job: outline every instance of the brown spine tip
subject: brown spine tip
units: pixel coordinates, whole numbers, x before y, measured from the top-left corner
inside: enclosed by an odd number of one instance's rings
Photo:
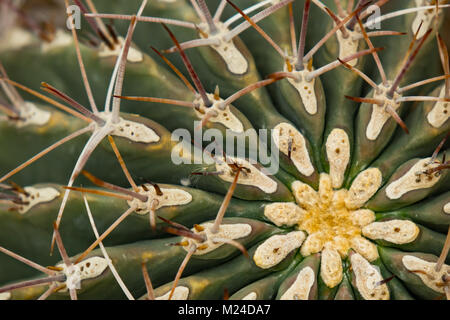
[[[211,101],[207,98],[206,92],[202,84],[189,59],[184,51],[181,47],[180,44],[173,33],[172,32],[167,26],[167,25],[163,23],[161,24],[168,33],[170,37],[178,49],[178,51],[196,87],[198,92],[200,95],[206,107],[207,106],[208,107],[212,105]]]

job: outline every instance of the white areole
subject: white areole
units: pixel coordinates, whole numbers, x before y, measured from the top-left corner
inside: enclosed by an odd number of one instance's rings
[[[353,272],[355,273],[356,286],[358,290],[362,297],[366,300],[389,300],[390,297],[389,290],[386,284],[379,284],[383,279],[383,278],[378,268],[372,265],[365,259],[360,255],[356,253],[351,255],[350,260]]]
[[[280,300],[308,300],[311,289],[314,284],[315,280],[315,276],[314,272],[311,267],[307,266],[300,271],[295,281],[287,291],[281,296]]]
[[[418,161],[404,174],[396,180],[390,183],[387,187],[385,191],[388,198],[392,200],[398,199],[407,193],[411,191],[430,188],[434,186],[440,179],[441,175],[434,173],[427,175],[422,171],[429,169],[439,166],[438,162],[430,164],[430,157]]]
[[[9,292],[3,292],[5,293],[0,293],[0,301],[10,300],[11,298],[11,293]]]
[[[427,114],[427,119],[429,124],[435,128],[440,128],[448,121],[450,112],[448,106],[449,108],[450,102],[439,101],[435,103],[435,104],[431,111]],[[445,85],[441,90],[439,96],[439,98],[444,98],[445,96]]]
[[[74,264],[68,267],[63,263],[56,266],[62,269],[61,273],[65,274],[67,278],[65,282],[66,286],[65,290],[69,289],[81,289],[81,282],[84,280],[91,279],[95,278],[99,276],[105,271],[108,266],[108,263],[105,258],[95,256],[82,261],[77,264]]]
[[[248,170],[243,169],[240,174],[237,182],[238,184],[252,186],[258,188],[266,193],[270,194],[275,193],[278,187],[277,183],[248,161],[244,159],[234,157],[227,155],[228,161],[232,161],[238,165],[243,167]],[[227,163],[223,161],[219,162],[216,162],[216,170],[223,173],[219,175],[219,178],[227,182],[233,183],[234,179],[235,172],[233,172]]]
[[[112,127],[111,135],[126,138],[134,142],[149,143],[154,143],[160,141],[160,136],[152,129],[141,123],[123,119],[124,118],[119,117],[119,120],[116,124],[111,121],[112,116],[112,112],[101,112],[98,116],[110,124],[107,124]]]
[[[192,195],[186,191],[181,189],[175,188],[159,188],[162,194],[158,195],[154,186],[147,184],[145,184],[146,191],[142,186],[138,186],[139,193],[148,197],[147,201],[145,203],[135,198],[127,203],[132,207],[136,207],[135,212],[138,214],[144,215],[151,211],[152,209],[156,211],[158,209],[162,207],[173,206],[178,206],[187,204],[192,201]]]
[[[22,204],[18,205],[18,210],[20,214],[24,214],[37,205],[43,203],[50,202],[56,198],[60,195],[59,191],[54,188],[50,187],[39,188],[33,187],[25,187],[24,189],[27,194],[19,194],[21,201],[28,204]]]
[[[284,71],[296,76],[296,79],[290,78],[292,77],[287,78],[288,82],[296,89],[299,94],[303,104],[308,114],[313,115],[317,114],[318,110],[317,99],[315,91],[315,78],[308,80],[307,76],[310,72],[314,70],[312,66],[310,71],[307,64],[304,65],[304,69],[299,71],[294,68],[292,70],[288,70],[287,64],[284,64]],[[292,66],[295,65],[296,58],[291,58],[290,62]]]
[[[189,288],[184,286],[177,286],[174,291],[173,296],[172,294],[171,300],[187,300],[187,299],[189,295]],[[165,294],[161,296],[155,298],[155,300],[169,300],[169,298],[171,290]]]
[[[301,174],[305,176],[311,176],[315,170],[310,158],[309,152],[306,143],[304,136],[292,125],[288,123],[280,123],[274,127],[272,135],[274,142],[277,147],[284,155],[289,156],[289,145],[291,145],[291,150],[290,159]]]
[[[443,208],[444,213],[449,214],[450,214],[450,202],[449,202],[445,204]]]
[[[397,111],[400,107],[401,103],[397,103],[396,100],[402,96],[395,91],[393,98],[388,98],[387,93],[390,89],[392,84],[389,80],[386,85],[382,83],[378,85],[378,90],[374,90],[373,99],[381,100],[385,103],[381,106],[377,104],[372,104],[372,111],[370,119],[366,129],[366,135],[367,139],[374,141],[378,138],[384,126],[391,116],[386,110],[386,108],[390,108],[394,111]]]
[[[30,125],[43,126],[48,123],[51,117],[51,112],[43,110],[37,107],[34,103],[30,102],[25,102],[23,106],[20,110],[20,118],[14,122],[18,128],[22,128]]]
[[[58,29],[55,34],[53,40],[50,42],[43,41],[41,47],[42,52],[45,53],[52,50],[56,48],[68,46],[72,44],[73,44],[73,39],[71,34],[61,29]]]
[[[343,34],[339,29],[336,33],[337,38],[339,46],[339,55],[340,59],[342,59],[357,53],[362,33],[359,31],[359,26],[355,25],[355,30],[351,30],[347,28],[345,29],[348,34],[345,38]],[[350,66],[354,67],[358,63],[358,59],[354,59],[347,62]],[[336,26],[336,24],[333,25]]]
[[[305,238],[305,233],[302,231],[294,231],[284,235],[275,235],[269,238],[259,245],[255,252],[253,259],[257,266],[263,269],[267,269],[272,267],[280,263],[291,252],[301,246]]]
[[[414,273],[414,274],[418,276],[426,286],[437,292],[444,293],[445,286],[442,285],[442,279],[444,275],[446,276],[450,275],[450,266],[443,264],[440,271],[436,271],[436,263],[430,262],[411,255],[406,255],[402,257],[402,262],[406,269],[410,271],[419,271]]]
[[[343,269],[340,255],[335,249],[330,246],[325,246],[325,248],[321,254],[321,262],[320,271],[321,277],[326,285],[330,288],[334,288],[336,286],[342,281],[343,275]]]
[[[231,130],[237,133],[244,133],[244,128],[243,123],[235,116],[231,110],[230,105],[223,106],[224,100],[220,98],[216,99],[214,94],[207,94],[208,99],[213,103],[210,107],[206,107],[203,101],[200,96],[196,97],[194,104],[198,106],[198,110],[194,108],[197,117],[203,121],[207,120],[207,121],[215,123],[219,123]]]
[[[330,166],[330,175],[332,182],[333,188],[340,188],[344,180],[345,172],[347,167],[350,160],[350,144],[349,139],[347,133],[342,129],[336,128],[331,131],[327,138],[326,145],[327,158]]]
[[[241,75],[247,72],[249,65],[247,60],[244,56],[237,48],[232,39],[228,41],[225,40],[225,37],[230,31],[222,22],[218,21],[214,23],[217,29],[216,33],[212,34],[209,30],[207,23],[203,23],[197,24],[201,31],[200,36],[203,39],[205,34],[209,35],[207,39],[216,40],[216,42],[210,46],[213,49],[221,56],[227,66],[229,71],[234,74]]]
[[[382,183],[382,175],[381,171],[377,168],[369,168],[359,173],[352,183],[352,184],[349,190],[349,195],[345,201],[348,208],[356,209],[362,207],[377,191],[380,187]]]
[[[392,243],[399,244],[404,244],[412,242],[416,239],[420,232],[420,230],[414,222],[407,220],[401,220],[395,219],[391,220],[382,222],[374,222],[364,227],[362,230],[363,235],[369,238],[374,240],[381,239]]]
[[[431,10],[421,10],[417,12],[416,16],[413,21],[411,28],[413,34],[417,33],[419,26],[421,26],[419,32],[417,36],[417,40],[421,39],[425,35],[427,31],[431,26],[433,22],[436,15],[436,10],[435,9]],[[428,6],[429,5],[434,5],[433,1],[425,0],[415,0],[416,7]]]
[[[213,251],[227,243],[221,239],[231,240],[235,240],[244,238],[251,234],[252,230],[251,225],[247,224],[220,224],[218,232],[214,233],[210,231],[213,226],[213,223],[204,223],[199,225],[204,231],[199,231],[195,228],[192,229],[193,232],[200,235],[204,235],[206,240],[203,242],[199,242],[195,240],[188,238],[184,238],[183,241],[187,241],[191,245],[193,244],[197,246],[197,248],[193,255],[203,255]],[[190,247],[190,245],[182,247],[188,251]]]
[[[257,300],[257,296],[256,292],[252,292],[250,293],[241,299],[242,300]]]

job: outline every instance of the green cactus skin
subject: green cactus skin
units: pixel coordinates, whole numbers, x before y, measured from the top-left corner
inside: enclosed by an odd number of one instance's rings
[[[19,39],[0,33],[0,60],[12,82],[0,73],[0,223],[0,300],[28,300],[43,297],[53,300],[80,299],[130,299],[117,280],[101,248],[89,248],[97,239],[86,211],[88,203],[100,236],[128,211],[129,215],[101,242],[118,274],[134,299],[150,299],[142,269],[147,270],[156,299],[245,300],[401,300],[450,298],[450,235],[450,173],[446,157],[450,127],[448,115],[450,81],[444,78],[402,91],[407,85],[448,74],[448,49],[438,40],[449,32],[443,27],[449,16],[447,7],[442,4],[437,17],[425,22],[411,50],[418,13],[414,12],[381,21],[381,31],[397,31],[405,34],[370,36],[371,44],[365,40],[357,22],[346,23],[303,63],[304,69],[295,64],[304,9],[309,7],[309,25],[305,38],[305,56],[337,23],[325,12],[329,9],[341,21],[367,1],[350,1],[288,0],[236,0],[232,2],[205,0],[212,15],[223,6],[221,17],[214,20],[217,27],[236,15],[224,36],[246,20],[232,6],[248,10],[250,18],[277,8],[257,24],[285,54],[281,54],[251,26],[227,42],[227,50],[239,52],[247,65],[245,72],[233,72],[229,62],[241,61],[237,55],[226,61],[212,45],[184,49],[211,103],[227,99],[240,90],[271,78],[273,83],[256,88],[232,102],[224,113],[228,122],[231,116],[241,125],[241,132],[213,115],[204,121],[208,106],[202,111],[198,84],[193,92],[150,46],[158,50],[192,83],[189,72],[179,53],[165,51],[175,45],[160,23],[139,21],[130,46],[138,58],[126,60],[119,117],[154,133],[158,141],[139,141],[134,130],[129,137],[118,131],[109,131],[93,152],[73,186],[84,192],[70,191],[57,232],[80,277],[69,275],[64,255],[49,255],[57,219],[72,171],[82,150],[103,123],[94,119],[89,130],[9,177],[8,173],[55,142],[89,125],[80,116],[75,117],[20,89],[21,97],[49,116],[45,123],[23,123],[22,113],[30,109],[14,100],[13,82],[39,92],[45,81],[87,108],[90,104],[77,61],[77,46],[69,30],[60,25],[55,38],[46,40],[21,27],[10,28],[25,34],[30,40],[17,47]],[[247,153],[274,150],[281,167],[275,175],[266,175],[261,153],[253,166],[239,158],[232,164],[220,166],[235,154],[211,156],[207,148],[211,141],[186,141],[191,152],[180,152],[171,132],[185,128],[194,138],[203,119],[202,130],[215,129],[224,136],[231,130],[236,136],[246,138],[243,148]],[[104,56],[106,45],[87,42],[92,33],[85,18],[78,33],[80,51],[94,99],[101,112],[93,115],[104,119],[112,113],[101,113],[119,53]],[[202,6],[203,0],[153,0],[143,7],[142,16],[177,20],[191,23],[190,27],[167,24],[179,42],[216,37],[191,3]],[[402,101],[394,110],[408,129],[386,110],[390,97],[381,93],[383,77],[374,59],[378,56],[390,87],[403,69],[404,73],[392,98],[421,96],[426,98]],[[135,15],[142,1],[95,0],[96,10],[102,14]],[[64,276],[64,280],[5,290],[12,284],[43,279],[46,274],[12,257],[9,251],[44,266],[46,273]],[[293,78],[297,71],[306,77],[338,59],[366,50],[365,54],[352,62],[353,71],[340,64],[312,79]],[[381,7],[381,14],[435,4],[432,0],[390,1]],[[290,132],[281,133],[280,141],[257,141],[258,129],[281,129]],[[130,185],[106,136],[112,136],[136,187]],[[132,19],[114,19],[115,32],[124,39]],[[341,53],[342,30],[350,34],[355,48]],[[133,101],[138,96],[184,101],[185,106],[168,104],[161,100]],[[370,98],[382,99],[384,122],[375,117],[376,105]],[[302,93],[302,85],[316,104],[316,112]],[[171,160],[175,152],[188,162],[178,165]],[[378,87],[373,88],[354,69],[366,74]],[[294,45],[290,25],[291,9],[296,36]],[[421,47],[414,59],[407,60],[420,42]],[[364,6],[359,12],[367,25]],[[69,281],[74,281],[81,286],[73,290]],[[115,49],[122,50],[124,44],[114,43]],[[106,182],[95,182],[89,173]],[[424,10],[433,18],[435,9]],[[104,195],[107,188],[117,196]],[[376,52],[366,52],[373,44]],[[221,221],[217,212],[226,214]],[[64,4],[54,10],[64,11]],[[365,28],[368,33],[380,30]],[[427,29],[434,28],[425,39]],[[253,130],[249,138],[244,131]]]

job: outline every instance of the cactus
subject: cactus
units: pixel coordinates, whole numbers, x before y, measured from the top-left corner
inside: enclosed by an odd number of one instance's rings
[[[372,300],[450,299],[450,175],[448,159],[450,84],[446,21],[449,3],[435,0],[381,1],[359,0],[157,0],[147,1],[67,0],[40,8],[45,17],[58,16],[54,21],[40,21],[36,9],[10,1],[0,2],[4,14],[18,19],[1,19],[9,24],[0,35],[0,239],[0,300],[29,299],[127,299]],[[220,136],[239,140],[232,152],[220,143]]]

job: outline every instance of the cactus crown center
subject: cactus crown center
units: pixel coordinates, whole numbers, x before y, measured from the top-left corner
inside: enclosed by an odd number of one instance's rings
[[[361,229],[351,210],[346,206],[345,202],[348,192],[346,189],[334,190],[325,186],[320,186],[319,192],[316,196],[315,205],[304,205],[299,201],[299,206],[305,211],[301,219],[298,223],[298,228],[307,232],[309,236],[314,239],[311,244],[320,251],[328,243],[342,255],[340,256],[346,256],[348,251],[351,247],[351,240],[355,237],[361,236]],[[327,183],[322,180],[321,184]]]

